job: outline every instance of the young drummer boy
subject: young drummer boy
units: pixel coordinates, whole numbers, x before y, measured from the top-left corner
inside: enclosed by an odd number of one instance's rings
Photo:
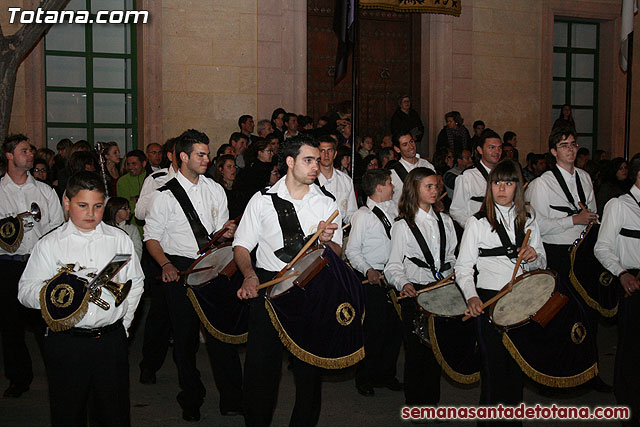
[[[40,239],[34,249],[19,283],[18,298],[22,304],[30,308],[40,309],[40,292],[46,281],[54,277],[62,265],[71,263],[99,271],[107,265],[116,254],[131,254],[131,259],[112,280],[119,283],[132,280],[131,290],[125,300],[117,307],[113,296],[104,289],[100,297],[110,305],[106,311],[90,302],[85,316],[71,329],[61,332],[46,331],[44,342],[44,355],[49,385],[51,420],[52,426],[86,425],[88,412],[90,425],[130,426],[129,377],[127,333],[143,290],[143,275],[132,241],[124,231],[102,222],[106,192],[103,182],[96,173],[82,171],[69,180],[63,201],[69,220]]]

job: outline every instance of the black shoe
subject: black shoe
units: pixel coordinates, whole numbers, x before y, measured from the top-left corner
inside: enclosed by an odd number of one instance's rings
[[[221,410],[221,415],[226,416],[234,416],[243,415],[243,411],[241,410],[227,410],[225,411]]]
[[[140,380],[139,378],[140,383],[149,385],[152,384],[156,384],[156,377],[155,372],[146,369],[142,369],[140,375]]]
[[[356,385],[356,386],[358,393],[364,396],[374,396],[375,394],[374,390],[372,386],[367,384],[359,384],[361,385]]]
[[[20,397],[23,393],[29,390],[29,386],[23,386],[12,383],[11,383],[9,387],[4,391],[3,397],[6,398],[16,398]]]
[[[200,412],[199,408],[195,408],[193,409],[183,409],[182,418],[186,421],[192,422],[199,421],[200,419]]]
[[[598,392],[603,393],[611,393],[613,392],[613,388],[611,385],[607,384],[602,380],[600,376],[597,376],[590,380],[588,384],[590,388]]]

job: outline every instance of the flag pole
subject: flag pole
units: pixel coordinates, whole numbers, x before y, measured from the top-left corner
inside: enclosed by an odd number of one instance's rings
[[[359,111],[359,61],[360,57],[359,52],[359,0],[353,1],[354,7],[353,36],[352,59],[352,115],[351,138],[351,149],[352,153],[351,158],[351,176],[353,180],[355,177],[355,157],[356,153],[355,149],[356,145],[356,139],[359,132],[359,121],[358,117]]]
[[[625,125],[624,148],[624,158],[628,161],[630,157],[630,138],[631,106],[632,82],[632,72],[633,50],[633,37],[634,33],[633,31],[629,33],[627,41],[628,50],[627,57],[627,70],[626,93]]]

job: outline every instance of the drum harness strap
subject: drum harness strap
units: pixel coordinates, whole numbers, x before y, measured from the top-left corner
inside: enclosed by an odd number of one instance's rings
[[[479,165],[475,167],[481,174],[484,178],[486,183],[487,181],[488,183],[488,174],[486,170],[482,165]],[[469,200],[475,201],[481,203],[484,201],[484,196],[473,196],[469,198],[471,199]]]
[[[398,162],[393,165],[392,169],[395,170],[399,177],[402,182],[404,182],[404,180],[408,174],[408,172],[404,166],[398,161]]]
[[[625,228],[621,228],[619,234],[623,236],[638,239],[640,239],[640,230],[634,230]],[[628,193],[638,205],[640,208],[640,202],[632,195],[630,191]]]
[[[434,259],[424,237],[416,225],[411,225],[407,222],[408,226],[415,238],[425,258],[426,262],[416,257],[406,257],[420,268],[427,268],[431,270],[434,279],[439,280],[443,279],[442,271],[445,271],[451,268],[450,263],[444,263],[446,246],[446,238],[444,225],[440,212],[433,211],[436,215],[438,224],[440,240],[440,270],[438,271],[435,267]]]
[[[170,190],[185,214],[197,242],[198,248],[203,248],[209,243],[210,237],[200,219],[192,203],[184,189],[176,178],[172,178],[162,187],[157,190],[161,191]]]
[[[275,255],[282,261],[287,263],[292,260],[304,245],[305,241],[305,237],[298,219],[293,203],[281,198],[275,193],[268,193],[266,188],[261,190],[261,194],[270,196],[272,200],[275,209],[278,216],[278,221],[282,232],[283,240],[283,247],[275,251]]]
[[[486,249],[484,248],[479,248],[479,257],[487,257],[506,256],[511,259],[518,258],[517,248],[521,246],[524,239],[524,233],[520,231],[516,225],[516,221],[514,218],[514,225],[516,241],[515,246],[511,241],[504,226],[501,222],[497,223],[496,231],[503,246],[499,247]],[[479,212],[474,215],[478,220],[487,216],[484,212]]]
[[[549,207],[554,210],[566,213],[568,217],[579,213],[580,209],[575,205],[575,201],[557,165],[555,165],[551,170],[559,184],[568,201],[573,207],[573,209],[569,207],[563,206],[556,206],[550,205]],[[575,172],[576,176],[576,181],[577,189],[580,201],[581,202],[586,205],[586,200],[585,195],[577,169]]]
[[[371,211],[376,215],[381,222],[384,228],[388,238],[391,239],[391,234],[390,234],[392,226],[386,215],[384,213],[378,206],[374,206],[374,207]]]
[[[325,195],[335,201],[336,201],[336,197],[329,191],[324,187],[326,186],[321,185],[318,178],[316,178],[314,182],[320,189],[323,193]]]

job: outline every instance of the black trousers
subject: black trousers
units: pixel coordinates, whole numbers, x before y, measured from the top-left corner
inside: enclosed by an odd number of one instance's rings
[[[239,413],[242,409],[242,369],[237,345],[222,342],[215,338],[206,331],[206,346],[213,373],[215,383],[220,396],[219,407],[221,413],[233,411]]]
[[[127,340],[124,328],[120,323],[120,327],[104,334],[98,338],[73,335],[70,331],[59,333],[48,332],[44,340],[44,351],[49,387],[51,422],[52,426],[87,426],[87,413],[90,425],[119,426],[130,426],[129,375]]]
[[[249,330],[245,362],[243,389],[243,407],[245,422],[248,427],[259,426],[270,426],[276,403],[282,363],[283,346],[265,308],[264,294],[261,292],[259,297],[250,301]],[[292,369],[296,388],[295,404],[289,426],[312,426],[317,424],[319,418],[321,403],[321,372],[320,368],[307,364],[294,357]],[[261,283],[273,278],[275,273],[257,269],[257,273]]]
[[[372,385],[385,383],[396,377],[396,366],[402,339],[402,324],[394,307],[388,299],[387,291],[379,285],[365,284],[364,290],[366,314],[363,327],[364,335],[365,358],[356,367],[356,384]]]
[[[406,405],[428,405],[433,406],[437,405],[440,399],[440,386],[441,368],[436,359],[432,350],[423,343],[414,332],[414,320],[419,314],[416,299],[411,298],[401,300],[403,332],[405,351],[404,377],[403,375],[405,400]]]
[[[508,352],[502,343],[502,333],[489,322],[488,309],[484,314],[474,319],[476,323],[476,334],[481,356],[481,388],[480,405],[495,405],[500,404],[512,406],[519,405],[523,400],[523,374],[520,368]],[[481,289],[477,289],[478,295],[483,302],[487,301],[499,292]],[[487,426],[495,424],[504,425],[522,425],[522,422],[479,422],[478,425]]]
[[[640,356],[640,311],[640,293],[634,292],[631,297],[625,297],[624,291],[620,288],[620,300],[618,312],[618,342],[615,362],[614,391],[617,403],[629,407],[631,411],[631,419],[622,421],[622,425],[635,426],[640,425],[640,372],[637,366]]]
[[[26,262],[7,260],[0,259],[0,270],[4,278],[0,286],[0,330],[2,337],[2,346],[5,377],[12,383],[21,386],[29,386],[33,380],[32,361],[25,340],[25,327],[31,327],[41,351],[42,351],[42,341],[45,325],[39,310],[28,309],[21,304],[17,298],[19,280],[26,266]]]
[[[150,301],[149,309],[145,323],[143,340],[142,353],[143,358],[139,365],[141,370],[147,370],[153,372],[157,372],[162,366],[167,354],[169,346],[169,341],[171,334],[171,324],[169,316],[169,307],[167,293],[167,284],[158,281],[149,287]]]

